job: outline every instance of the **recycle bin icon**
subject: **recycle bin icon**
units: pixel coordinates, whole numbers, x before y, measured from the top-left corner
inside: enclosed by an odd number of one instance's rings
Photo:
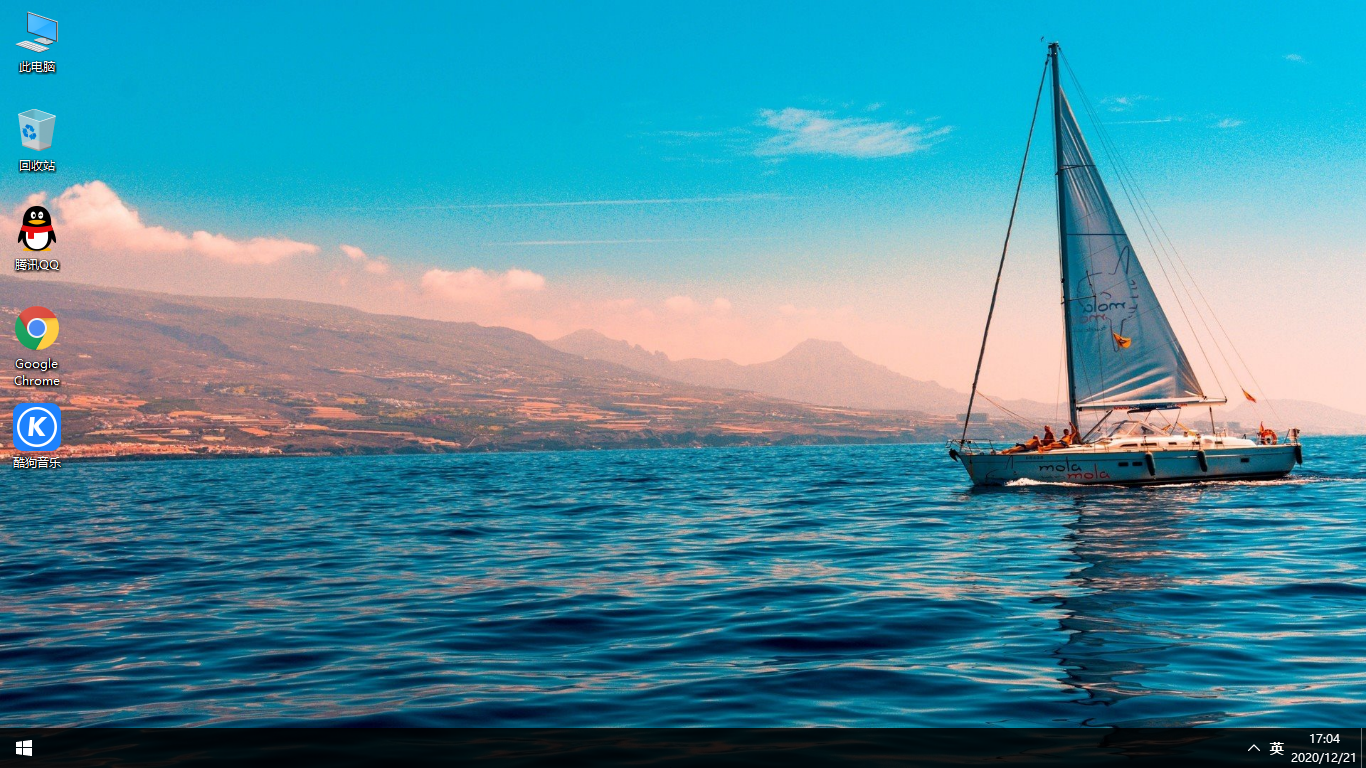
[[[55,122],[55,116],[37,109],[32,109],[18,114],[22,145],[35,150],[43,150],[51,147]]]

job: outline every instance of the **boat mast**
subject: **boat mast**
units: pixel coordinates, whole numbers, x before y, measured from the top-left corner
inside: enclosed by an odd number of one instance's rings
[[[1058,220],[1059,250],[1066,354],[1070,425],[1075,428],[1080,429],[1076,394],[1071,331],[1071,303],[1067,299],[1067,287],[1069,283],[1067,247],[1067,238],[1064,209],[1065,188],[1064,161],[1062,146],[1062,117],[1063,103],[1058,58],[1060,46],[1056,41],[1049,44],[1049,61],[1052,68],[1053,102],[1053,119],[1055,138],[1055,167]]]
[[[975,370],[962,432],[959,445],[965,445],[984,358],[987,341],[995,308],[1014,221],[1022,189],[1043,90],[1046,79],[1049,63],[1046,58],[1037,91],[1024,153],[1017,182],[1004,242],[993,289],[977,363]]]

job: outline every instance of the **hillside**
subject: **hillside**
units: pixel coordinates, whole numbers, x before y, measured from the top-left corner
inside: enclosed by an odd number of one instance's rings
[[[0,277],[0,311],[13,318],[24,306],[44,305],[60,319],[60,337],[51,348],[24,358],[58,360],[61,388],[40,390],[6,385],[4,415],[19,401],[55,400],[63,406],[64,444],[88,453],[444,451],[595,447],[937,440],[951,429],[947,421],[915,414],[818,407],[740,391],[727,391],[670,381],[626,367],[556,351],[527,334],[503,328],[375,315],[337,306],[270,300],[184,297]]]
[[[968,395],[935,383],[913,379],[859,357],[837,341],[806,340],[776,360],[743,366],[728,360],[671,360],[663,353],[653,353],[624,341],[614,340],[592,330],[582,330],[549,342],[549,346],[590,359],[608,361],[659,377],[697,385],[747,390],[771,396],[836,407],[910,410],[951,417],[965,412]],[[1017,400],[1002,403],[1016,413],[1043,418],[1053,415],[1053,405]],[[1003,412],[979,400],[977,411],[1001,419]]]
[[[1366,434],[1366,416],[1314,402],[1298,400],[1276,400],[1267,405],[1255,406],[1249,402],[1227,410],[1217,417],[1240,425],[1246,431],[1254,431],[1259,423],[1265,421],[1266,425],[1282,431],[1289,427],[1297,427],[1307,434],[1324,434],[1357,435]]]
[[[836,341],[806,340],[776,360],[743,366],[728,360],[671,359],[666,355],[610,338],[591,330],[581,330],[547,343],[552,347],[590,359],[610,362],[658,377],[696,385],[746,390],[766,395],[827,406],[918,411],[942,417],[962,417],[968,395],[937,384],[913,379],[861,358]],[[1216,410],[1216,419],[1241,431],[1253,430],[1262,419],[1281,430],[1295,425],[1308,434],[1366,434],[1366,416],[1309,401],[1276,400],[1273,411],[1264,403],[1256,407],[1249,403]],[[1013,413],[1041,422],[1057,420],[1055,406],[1027,400],[997,400]],[[987,415],[994,425],[981,433],[1010,434],[1011,416],[979,398],[973,411]]]

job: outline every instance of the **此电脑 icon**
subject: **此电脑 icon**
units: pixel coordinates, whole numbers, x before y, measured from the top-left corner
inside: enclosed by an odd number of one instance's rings
[[[57,39],[58,21],[29,12],[27,16],[27,30],[29,34],[38,36],[32,41],[20,41],[16,45],[35,52],[42,52],[47,50],[47,46],[54,44]]]

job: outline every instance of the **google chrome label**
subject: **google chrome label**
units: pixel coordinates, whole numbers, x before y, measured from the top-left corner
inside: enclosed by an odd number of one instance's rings
[[[56,341],[59,330],[58,320],[51,310],[38,306],[23,309],[16,320],[15,329],[16,336],[22,345],[31,350],[44,350]]]

